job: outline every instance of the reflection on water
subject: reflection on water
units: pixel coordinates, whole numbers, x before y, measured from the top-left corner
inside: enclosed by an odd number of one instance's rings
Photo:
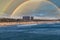
[[[0,28],[0,40],[60,40],[60,23],[56,23],[54,24],[44,24],[32,25],[20,26],[22,25],[15,25],[3,27]]]

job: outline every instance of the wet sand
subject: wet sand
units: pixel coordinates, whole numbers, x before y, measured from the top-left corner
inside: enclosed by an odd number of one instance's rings
[[[45,24],[56,23],[60,23],[60,21],[32,21],[28,22],[0,22],[0,26],[6,26],[13,25],[24,24],[24,25],[27,24]]]

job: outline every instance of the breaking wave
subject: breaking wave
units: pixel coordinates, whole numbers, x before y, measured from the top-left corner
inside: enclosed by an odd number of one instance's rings
[[[0,27],[0,33],[3,32],[20,32],[31,33],[44,34],[56,34],[56,33],[60,35],[60,23],[56,23],[54,24],[28,24],[22,25],[24,24],[18,25],[13,25],[4,27]]]
[[[51,39],[52,40],[56,40],[60,39],[60,23],[57,23],[53,24],[33,24],[27,25],[29,24],[23,25],[24,24],[20,25],[12,25],[8,26],[0,27],[0,39],[3,40],[1,39],[8,40],[9,39],[13,40],[17,39],[15,40],[26,40],[24,39],[29,40],[33,40],[31,39],[36,40],[46,40]]]

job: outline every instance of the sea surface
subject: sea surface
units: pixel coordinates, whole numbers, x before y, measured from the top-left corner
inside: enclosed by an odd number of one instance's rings
[[[23,25],[24,24],[20,25],[15,25],[5,26],[1,26],[0,29],[0,40],[60,40],[60,23],[55,23],[51,24],[33,24],[27,25],[29,24]]]

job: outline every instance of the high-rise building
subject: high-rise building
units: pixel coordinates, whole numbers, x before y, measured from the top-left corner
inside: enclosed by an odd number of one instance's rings
[[[27,16],[23,16],[23,20],[26,21],[32,21],[33,19],[33,17]]]
[[[31,20],[35,19],[31,16],[30,20]]]
[[[23,16],[23,20],[25,21],[29,21],[30,20],[30,16]]]

